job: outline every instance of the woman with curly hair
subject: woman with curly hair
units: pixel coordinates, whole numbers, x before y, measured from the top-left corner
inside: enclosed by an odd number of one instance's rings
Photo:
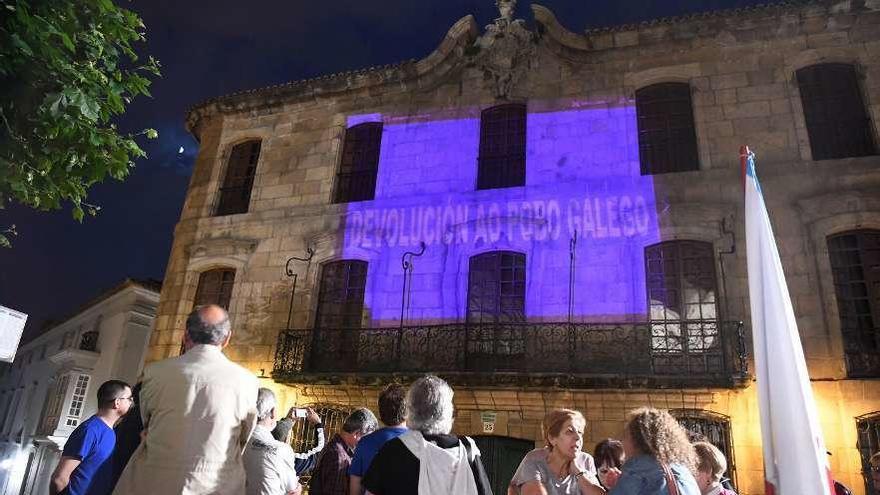
[[[611,489],[610,495],[700,495],[700,491],[693,474],[696,468],[696,456],[685,429],[667,412],[651,408],[641,408],[630,412],[624,432],[623,441],[624,450],[627,459],[621,471],[613,470],[606,476],[606,482]]]

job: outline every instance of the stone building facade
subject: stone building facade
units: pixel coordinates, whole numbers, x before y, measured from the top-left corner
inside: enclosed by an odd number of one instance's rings
[[[101,383],[110,379],[120,379],[132,384],[137,381],[147,352],[150,332],[154,321],[161,283],[157,281],[128,279],[112,289],[103,293],[82,307],[77,312],[20,347],[13,362],[0,369],[0,495],[23,495],[48,493],[49,480],[68,437],[80,422],[94,414],[97,409],[96,392]]]
[[[155,360],[179,354],[186,314],[197,304],[216,301],[228,307],[236,330],[226,354],[261,375],[289,405],[308,403],[339,410],[374,403],[381,385],[432,371],[446,377],[456,389],[456,432],[477,435],[499,487],[524,449],[540,444],[540,422],[547,409],[564,406],[582,410],[588,421],[585,445],[620,434],[626,411],[643,404],[670,409],[688,426],[723,446],[733,460],[731,475],[742,494],[764,492],[755,386],[749,371],[749,321],[739,149],[745,143],[753,149],[787,277],[835,477],[863,494],[862,458],[877,448],[880,425],[880,142],[880,3],[872,0],[764,6],[576,33],[565,29],[548,9],[533,4],[534,27],[511,17],[511,2],[499,1],[500,17],[482,30],[470,15],[455,23],[435,51],[420,60],[322,77],[215,98],[192,108],[186,123],[201,145],[166,272],[148,359]]]

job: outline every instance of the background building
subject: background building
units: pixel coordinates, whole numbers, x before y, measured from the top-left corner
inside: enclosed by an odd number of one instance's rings
[[[435,51],[423,59],[243,92],[206,101],[190,111],[187,124],[201,145],[167,269],[149,360],[178,355],[186,316],[194,305],[213,302],[229,307],[235,330],[227,355],[272,383],[287,404],[315,404],[333,418],[358,405],[374,406],[381,385],[435,371],[449,380],[456,390],[456,432],[477,435],[491,474],[500,489],[525,451],[540,443],[540,421],[549,408],[564,406],[583,410],[588,421],[586,445],[620,434],[626,411],[641,404],[670,409],[690,428],[721,446],[731,460],[730,474],[742,494],[762,493],[763,483],[757,400],[749,369],[748,308],[739,146],[748,143],[758,154],[758,168],[790,288],[835,476],[861,494],[866,492],[861,463],[880,446],[880,165],[877,124],[880,113],[880,4],[874,1],[774,5],[576,33],[564,29],[549,10],[533,4],[535,27],[510,17],[511,4],[500,0],[500,18],[481,30],[470,15],[455,23]]]
[[[0,369],[0,491],[1,495],[48,494],[49,477],[57,464],[66,439],[79,423],[97,411],[96,391],[99,385],[108,379],[120,379],[134,384],[142,368],[159,298],[160,282],[129,279],[91,301],[75,314],[31,341],[21,346],[13,363]]]

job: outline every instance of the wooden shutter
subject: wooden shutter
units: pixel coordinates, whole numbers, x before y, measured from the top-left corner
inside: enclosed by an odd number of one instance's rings
[[[334,202],[339,203],[369,200],[374,199],[379,160],[382,131],[382,123],[373,122],[356,125],[346,130],[342,151],[342,158],[337,179]]]
[[[521,186],[525,185],[526,118],[526,106],[521,104],[506,104],[484,110],[481,115],[480,140],[478,166],[477,189],[488,189]]]
[[[636,91],[636,103],[641,174],[646,175],[699,170],[699,163],[690,87],[687,83],[661,83],[642,88]]]
[[[248,211],[255,173],[261,149],[261,141],[257,140],[239,144],[232,148],[223,184],[220,190],[220,195],[216,212],[216,216],[244,213]]]
[[[796,74],[814,161],[819,160],[874,155],[875,151],[872,126],[865,107],[855,68],[848,64],[819,64],[798,70]]]

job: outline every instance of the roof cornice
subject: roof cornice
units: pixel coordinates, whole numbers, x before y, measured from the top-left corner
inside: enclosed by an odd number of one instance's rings
[[[406,84],[415,83],[420,86],[419,81],[437,72],[444,74],[461,59],[466,47],[472,45],[479,35],[479,29],[473,16],[467,15],[459,20],[452,26],[436,49],[420,60],[409,60],[394,64],[383,65],[343,72],[233,93],[228,95],[208,99],[190,108],[186,118],[186,129],[199,140],[200,134],[200,125],[204,119],[213,115],[239,112],[291,103],[390,84]]]

